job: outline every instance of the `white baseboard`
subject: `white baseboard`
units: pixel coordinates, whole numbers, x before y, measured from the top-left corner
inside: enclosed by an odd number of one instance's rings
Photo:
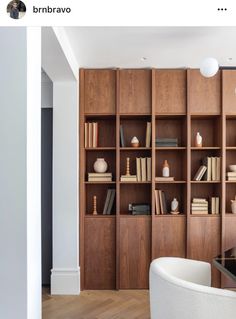
[[[79,268],[77,269],[52,269],[51,272],[51,294],[54,295],[79,295],[80,293],[80,270]]]

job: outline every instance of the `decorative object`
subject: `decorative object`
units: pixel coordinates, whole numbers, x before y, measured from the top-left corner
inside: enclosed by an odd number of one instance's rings
[[[175,198],[174,198],[171,203],[171,214],[179,214],[179,203],[177,199]]]
[[[126,176],[130,176],[130,159],[128,156],[126,159]]]
[[[202,62],[200,68],[200,72],[203,76],[208,78],[211,77],[212,77],[218,72],[219,68],[218,61],[214,58],[208,57],[210,58],[205,58]]]
[[[236,172],[236,165],[235,164],[233,165],[229,165],[229,168],[231,172]]]
[[[165,160],[163,165],[162,174],[163,177],[169,177],[170,176],[170,172],[169,165],[167,161],[168,160]]]
[[[236,214],[236,195],[234,200],[231,200],[231,210],[233,214]]]
[[[93,215],[97,215],[97,197],[95,196],[93,196]]]
[[[139,147],[139,141],[137,137],[135,136],[134,136],[131,141],[131,146],[134,147]]]
[[[97,158],[97,160],[95,162],[93,168],[94,166],[94,171],[97,173],[105,173],[107,171],[108,165],[106,161],[105,162],[104,158]]]
[[[195,138],[195,147],[202,147],[202,137],[198,131]]]

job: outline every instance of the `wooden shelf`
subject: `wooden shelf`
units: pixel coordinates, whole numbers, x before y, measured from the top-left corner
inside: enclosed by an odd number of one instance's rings
[[[184,181],[155,181],[155,184],[185,184],[188,182]]]
[[[205,217],[216,218],[220,218],[221,216],[221,214],[190,214],[191,217],[202,217],[207,218]]]
[[[89,214],[85,214],[85,218],[116,218],[116,215],[112,214],[114,215],[108,215],[104,214],[104,215],[100,213],[96,214],[98,215]]]
[[[235,181],[230,181],[226,180],[225,183],[228,184],[235,184],[236,183],[236,179]]]
[[[132,182],[125,181],[121,181],[118,183],[123,184],[150,184],[153,182],[149,181],[130,181]]]
[[[116,182],[114,181],[109,182],[107,181],[102,182],[104,181],[96,181],[92,182],[86,181],[84,183],[88,185],[91,185],[89,184],[93,185],[94,183],[94,185],[99,184],[103,185],[104,183],[104,185],[107,184],[116,184]]]
[[[107,118],[114,117],[115,119],[116,115],[117,114],[110,113],[86,113],[83,115],[87,118]]]
[[[134,152],[141,151],[147,151],[153,149],[150,147],[120,147],[120,151],[136,151]]]
[[[85,148],[86,151],[114,151],[117,149],[114,147],[96,147],[92,148]]]
[[[207,181],[203,180],[199,181],[193,181],[192,179],[191,184],[221,184],[221,181]]]
[[[224,214],[228,217],[232,217],[230,216],[236,217],[236,214],[228,212],[227,212]]]
[[[228,146],[227,145],[226,150],[236,150],[236,146]]]
[[[177,151],[185,150],[188,148],[184,147],[155,147],[156,151],[162,150],[161,151],[165,150],[170,151],[174,150]]]
[[[220,147],[210,146],[208,147],[191,147],[191,150],[194,151],[198,151],[213,150],[219,150],[222,148]]]
[[[170,213],[168,214],[155,214],[153,215],[157,218],[163,218],[161,217],[166,218],[170,217],[173,218],[178,218],[176,217],[181,218],[187,217],[186,216],[186,214],[181,213],[177,215],[175,215]]]
[[[120,213],[120,217],[123,218],[151,218],[151,215],[134,215],[126,213],[122,212],[124,213]]]

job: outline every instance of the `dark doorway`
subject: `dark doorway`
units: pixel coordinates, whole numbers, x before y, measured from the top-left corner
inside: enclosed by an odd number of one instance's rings
[[[42,225],[41,230],[42,234],[42,285],[50,285],[50,277],[52,266],[52,150],[53,142],[52,138],[53,128],[53,108],[42,108],[41,115],[41,221]]]

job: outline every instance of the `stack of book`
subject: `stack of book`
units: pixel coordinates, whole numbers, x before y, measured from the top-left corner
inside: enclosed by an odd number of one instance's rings
[[[150,215],[150,205],[148,204],[131,204],[130,208],[132,213],[132,215]]]
[[[84,139],[85,147],[86,148],[91,148],[98,147],[98,123],[96,122],[88,123],[87,121],[85,124],[85,130],[84,135],[85,141]]]
[[[157,148],[158,147],[178,147],[178,139],[176,138],[156,138],[155,143]]]
[[[227,180],[230,181],[236,181],[236,172],[227,172]]]
[[[121,182],[137,182],[137,175],[121,175],[121,180],[120,178]]]
[[[155,211],[157,215],[163,214],[167,214],[168,213],[167,209],[167,205],[166,198],[164,191],[160,190],[155,190],[155,206],[156,210]]]
[[[203,165],[202,166],[201,165],[194,176],[193,180],[198,181],[200,181],[203,177],[205,173],[207,170],[207,166]]]
[[[204,198],[193,198],[191,205],[191,210],[192,214],[208,214],[208,201]]]
[[[151,147],[151,122],[147,122],[146,131],[146,139],[145,146],[147,147]]]
[[[220,210],[219,205],[219,197],[211,197],[211,211],[210,209],[211,214],[219,214]]]
[[[106,199],[104,205],[103,212],[104,216],[105,214],[110,215],[112,211],[112,208],[114,204],[115,200],[115,189],[108,189],[107,192]]]
[[[91,182],[111,182],[112,180],[112,173],[88,173],[88,181]]]
[[[136,158],[136,164],[137,180],[138,182],[143,181],[151,181],[151,158],[147,157],[149,158]]]
[[[160,176],[162,177],[155,177],[155,182],[163,182],[174,181],[174,177],[164,177]]]

